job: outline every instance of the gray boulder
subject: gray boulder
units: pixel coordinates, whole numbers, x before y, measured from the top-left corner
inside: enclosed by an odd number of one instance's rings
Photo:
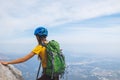
[[[20,71],[12,65],[5,66],[1,64],[0,65],[0,80],[24,80],[22,76],[22,75],[21,71]]]

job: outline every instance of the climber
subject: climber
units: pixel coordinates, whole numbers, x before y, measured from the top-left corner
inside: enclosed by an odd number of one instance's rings
[[[43,46],[48,43],[47,39],[46,39],[48,35],[48,31],[45,27],[41,27],[41,26],[37,28],[36,28],[34,32],[34,36],[35,35],[38,42],[38,44],[30,53],[25,56],[21,58],[15,59],[17,60],[7,61],[0,61],[1,64],[5,65],[12,64],[16,64],[24,62],[28,60],[34,56],[37,55],[40,57],[43,70],[43,72],[42,76],[38,79],[37,80],[59,80],[59,76],[54,77],[51,79],[51,76],[46,75],[45,72],[46,65],[47,61],[46,63],[47,58],[46,60],[47,56],[46,58],[46,48]]]

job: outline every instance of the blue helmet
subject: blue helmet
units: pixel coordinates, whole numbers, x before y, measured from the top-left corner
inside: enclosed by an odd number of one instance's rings
[[[41,37],[44,36],[48,36],[48,30],[45,28],[43,27],[39,27],[35,29],[34,34],[35,35],[37,35]]]

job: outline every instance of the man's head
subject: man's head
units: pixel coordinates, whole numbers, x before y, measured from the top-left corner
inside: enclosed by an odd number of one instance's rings
[[[47,40],[46,39],[47,35],[48,37],[48,30],[45,28],[43,27],[39,27],[35,29],[34,34],[36,37],[38,41],[38,43],[44,45],[44,42],[45,44]]]

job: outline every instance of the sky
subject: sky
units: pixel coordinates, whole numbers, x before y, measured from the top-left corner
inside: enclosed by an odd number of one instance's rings
[[[47,28],[49,32],[48,39],[49,40],[55,39],[56,40],[60,43],[61,47],[65,53],[70,53],[68,54],[75,55],[88,54],[103,55],[120,56],[120,4],[119,6],[120,0],[0,0],[0,28],[1,26],[0,33],[0,53],[11,54],[24,54],[28,53],[37,45],[37,41],[33,33],[34,33],[35,28],[40,27],[38,26],[43,26]]]

